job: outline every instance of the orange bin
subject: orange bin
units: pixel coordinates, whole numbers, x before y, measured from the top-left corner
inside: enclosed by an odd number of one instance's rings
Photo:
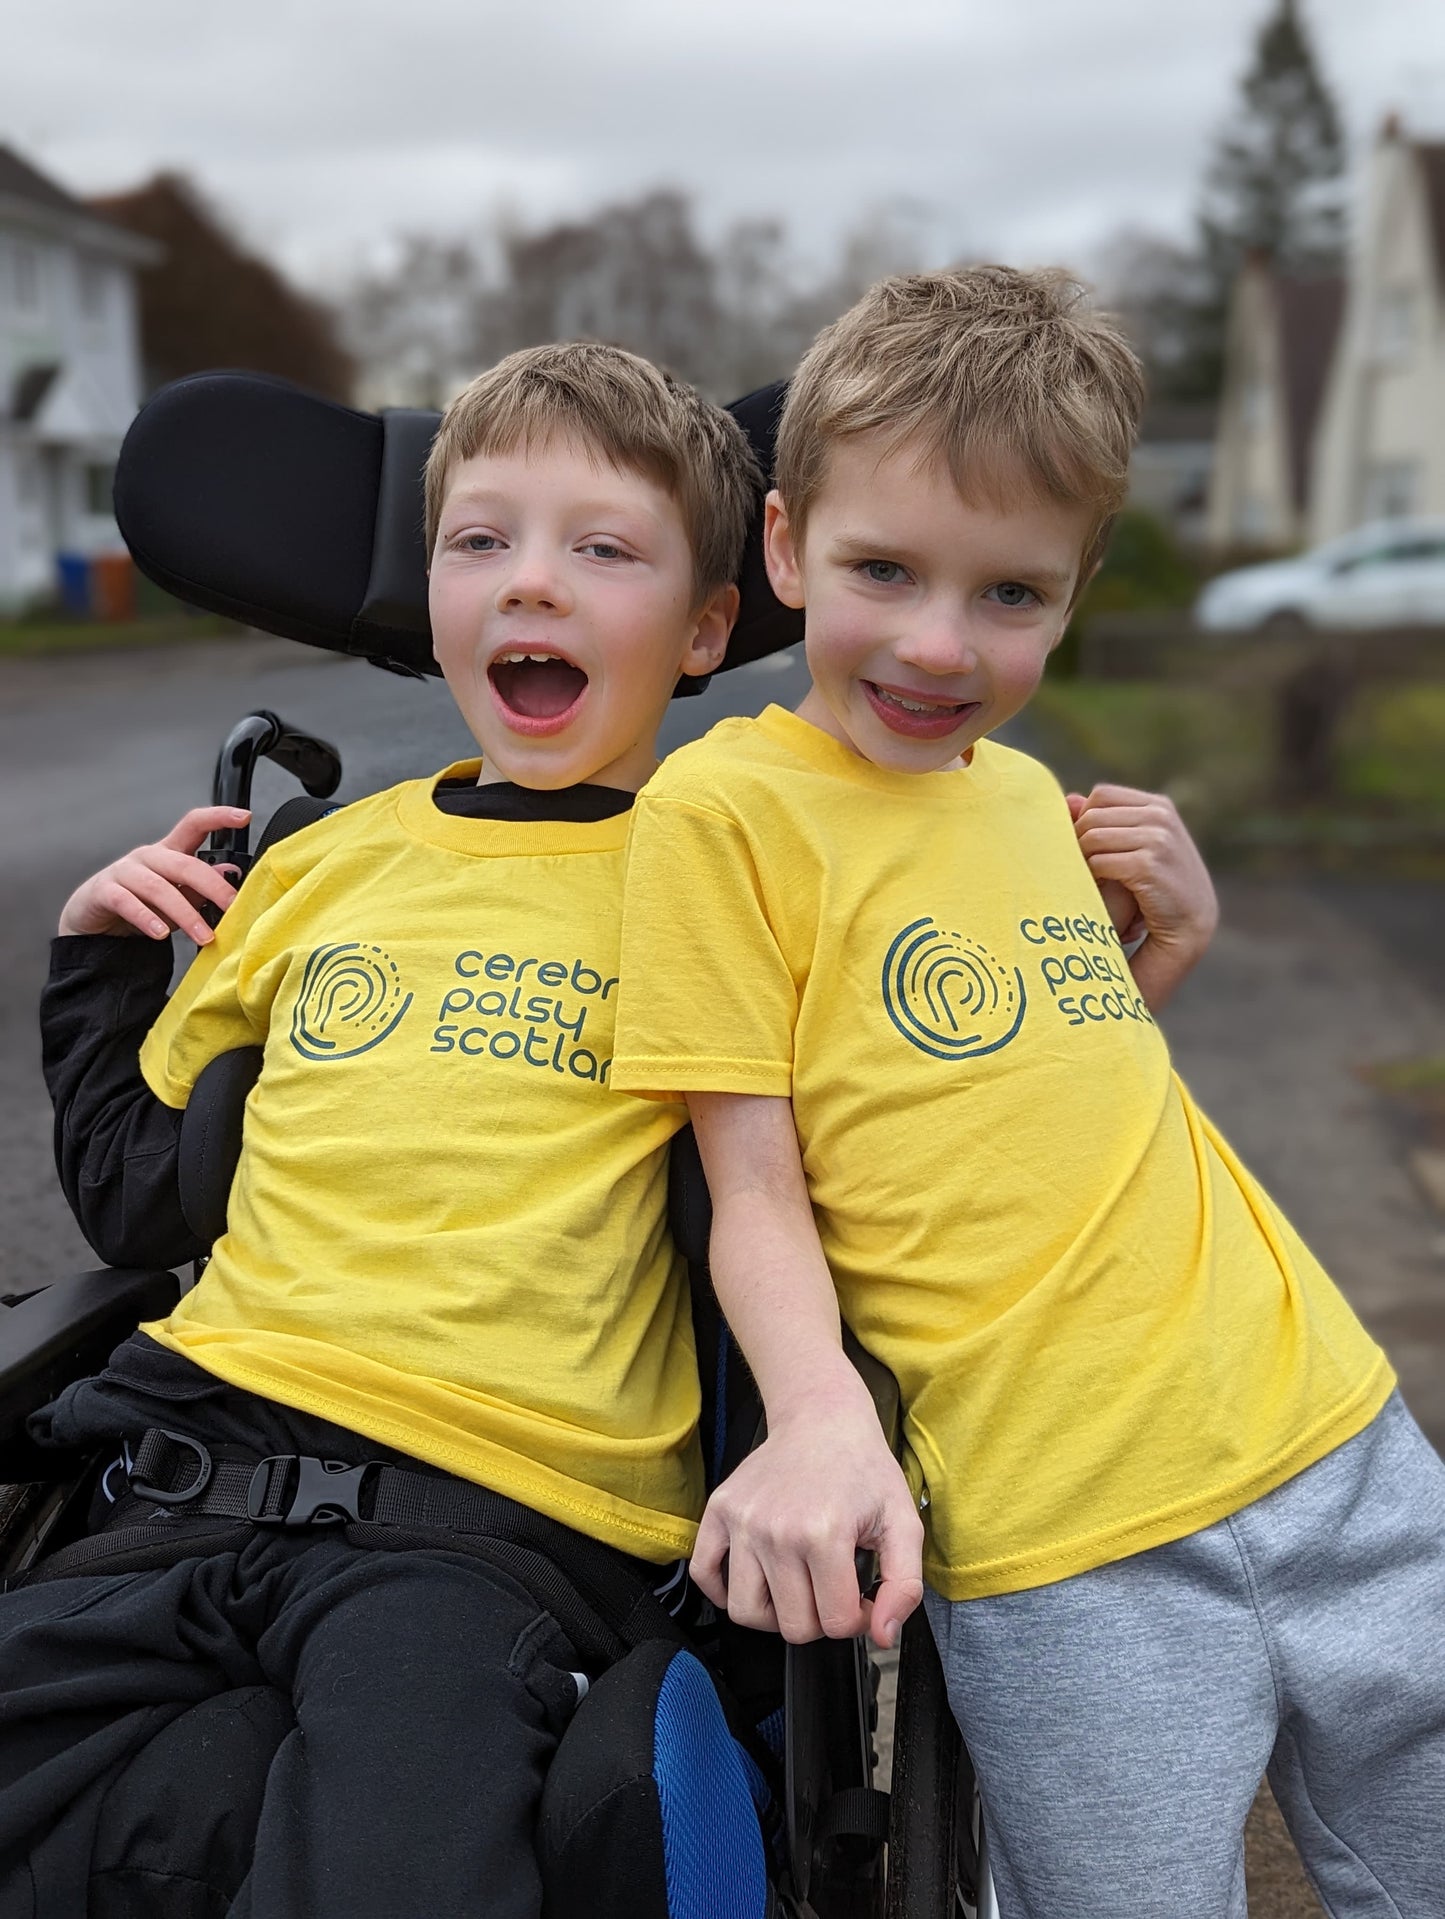
[[[90,563],[90,601],[92,617],[101,621],[116,622],[133,620],[136,615],[136,583],[133,563],[128,553],[110,553],[93,556]]]

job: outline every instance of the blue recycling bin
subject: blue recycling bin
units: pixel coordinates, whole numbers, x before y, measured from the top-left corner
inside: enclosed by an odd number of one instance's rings
[[[88,617],[91,611],[91,570],[88,556],[71,552],[61,552],[56,557],[57,573],[61,603],[67,611],[83,618]]]

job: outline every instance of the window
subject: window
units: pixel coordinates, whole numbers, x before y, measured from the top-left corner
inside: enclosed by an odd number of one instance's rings
[[[12,284],[14,304],[17,310],[23,313],[37,313],[41,305],[40,285],[40,262],[37,250],[28,244],[17,243],[12,248]]]
[[[1268,504],[1257,492],[1249,491],[1243,496],[1239,517],[1239,531],[1241,539],[1248,543],[1266,543],[1272,531],[1272,517]]]
[[[86,510],[88,514],[97,517],[110,517],[113,510],[112,501],[114,466],[109,464],[88,464],[84,471]]]
[[[1267,423],[1269,416],[1269,390],[1266,380],[1260,375],[1254,375],[1246,386],[1243,395],[1241,411],[1244,426],[1252,432],[1257,432]]]
[[[1336,563],[1331,570],[1337,576],[1347,575],[1380,565],[1393,557],[1393,549],[1382,545],[1355,554]]]
[[[1418,474],[1418,463],[1412,460],[1394,460],[1377,463],[1367,470],[1364,491],[1364,518],[1368,520],[1406,517],[1415,511]]]
[[[103,319],[106,313],[108,286],[108,275],[104,262],[82,255],[78,263],[79,303],[83,318],[93,322]]]
[[[1409,288],[1394,288],[1383,291],[1376,310],[1375,325],[1375,345],[1377,358],[1382,362],[1396,364],[1408,361],[1413,351],[1416,303],[1414,291]]]

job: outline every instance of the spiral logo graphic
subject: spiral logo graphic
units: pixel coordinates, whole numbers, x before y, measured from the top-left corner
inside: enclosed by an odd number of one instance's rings
[[[1024,979],[1018,968],[1008,969],[978,942],[940,928],[926,916],[905,926],[891,942],[881,971],[884,1006],[897,1030],[916,1048],[937,1058],[959,1060],[986,1055],[1006,1045],[1018,1032],[1026,1006]]]
[[[412,1002],[412,993],[403,995],[397,967],[380,946],[349,942],[315,948],[309,957],[292,1017],[291,1040],[297,1051],[310,1060],[323,1061],[354,1057],[375,1047],[396,1029]]]

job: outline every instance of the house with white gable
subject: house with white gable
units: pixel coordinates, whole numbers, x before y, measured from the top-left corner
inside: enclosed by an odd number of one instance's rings
[[[5,146],[0,144],[0,608],[13,608],[54,591],[60,554],[91,556],[122,547],[110,505],[111,480],[119,447],[141,398],[141,364],[137,324],[136,271],[160,257],[154,245],[104,220]]]
[[[1309,531],[1312,471],[1323,399],[1334,362],[1347,288],[1342,277],[1282,273],[1265,254],[1250,254],[1236,279],[1227,319],[1224,374],[1204,519],[1205,544],[1217,551],[1301,545]]]
[[[1314,444],[1309,523],[1311,538],[1322,541],[1373,519],[1403,516],[1445,517],[1445,145],[1410,140],[1393,115],[1386,123],[1369,161],[1363,204],[1352,251],[1346,307]]]

